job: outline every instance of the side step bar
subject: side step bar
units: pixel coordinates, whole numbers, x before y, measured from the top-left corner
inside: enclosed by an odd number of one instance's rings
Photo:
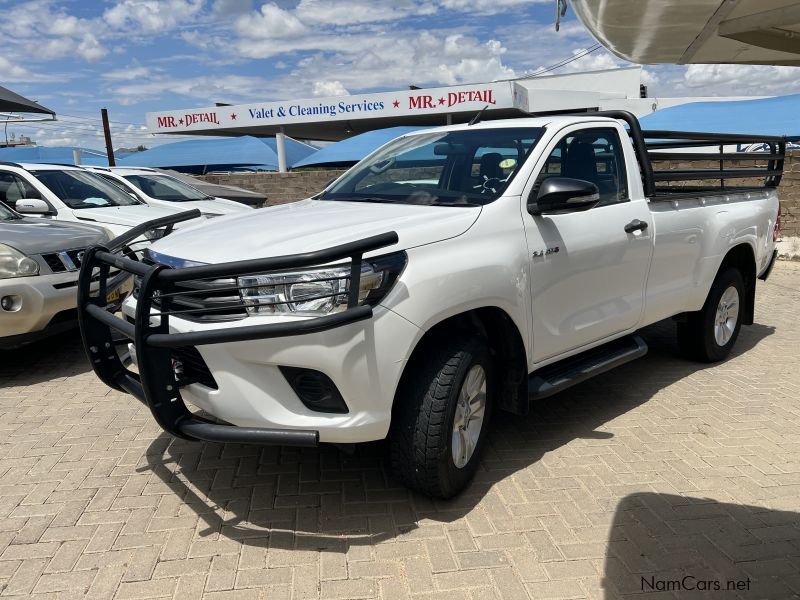
[[[544,367],[530,375],[528,386],[530,400],[546,398],[593,377],[626,363],[644,356],[648,350],[647,345],[641,337],[637,335],[623,338]]]

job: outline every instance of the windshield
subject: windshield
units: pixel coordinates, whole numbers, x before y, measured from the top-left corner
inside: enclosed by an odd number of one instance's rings
[[[411,135],[399,138],[355,166],[319,197],[323,200],[360,201],[456,206],[484,205],[501,196],[532,151],[541,136],[543,128],[484,128]]]
[[[19,219],[20,217],[15,213],[8,208],[0,201],[0,221],[10,221]]]
[[[62,201],[70,208],[75,209],[137,205],[143,204],[96,174],[78,170],[33,170],[33,175],[46,186]]]
[[[175,202],[180,202],[213,199],[213,198],[193,187],[169,176],[163,175],[125,175],[124,178],[138,188],[148,196],[160,200]]]

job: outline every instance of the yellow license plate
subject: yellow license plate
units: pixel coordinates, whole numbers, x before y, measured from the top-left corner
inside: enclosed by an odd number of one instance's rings
[[[106,303],[108,304],[117,301],[120,297],[120,290],[116,289],[108,294],[107,293],[106,299]]]

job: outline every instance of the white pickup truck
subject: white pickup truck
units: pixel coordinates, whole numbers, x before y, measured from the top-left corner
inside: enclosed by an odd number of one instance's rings
[[[177,231],[149,247],[144,263],[121,259],[98,247],[88,250],[81,272],[80,317],[86,351],[101,380],[142,400],[165,431],[185,439],[284,445],[348,444],[388,438],[393,469],[405,484],[436,497],[451,497],[466,486],[476,469],[492,411],[500,409],[524,416],[530,403],[645,354],[647,347],[636,331],[659,320],[677,316],[680,345],[688,355],[703,361],[723,360],[734,345],[741,325],[753,323],[756,279],[768,277],[780,224],[776,189],[783,171],[785,144],[781,138],[642,130],[629,113],[615,112],[495,121],[415,132],[390,142],[356,165],[314,198],[253,213],[220,217],[198,230]],[[106,309],[102,272],[109,264],[133,274],[137,283],[119,318]],[[120,335],[128,338],[139,372],[130,371],[111,349]],[[767,149],[759,153],[721,153],[722,148],[759,142]],[[679,161],[695,167],[654,170],[663,161]],[[90,292],[91,277],[101,273],[100,293]],[[214,418],[188,410],[185,400]]]

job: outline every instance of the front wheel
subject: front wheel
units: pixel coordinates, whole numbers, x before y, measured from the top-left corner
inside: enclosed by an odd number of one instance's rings
[[[468,338],[457,338],[432,347],[421,360],[410,366],[415,372],[409,373],[398,394],[389,437],[392,467],[397,477],[409,487],[431,496],[442,498],[451,498],[466,487],[477,469],[491,411],[494,391],[494,372],[488,350],[482,341]]]
[[[735,343],[740,331],[745,297],[744,281],[739,270],[732,268],[727,268],[719,273],[712,286],[704,306],[700,311],[690,314],[686,321],[678,324],[678,341],[681,350],[687,357],[704,362],[717,362],[727,357]]]

